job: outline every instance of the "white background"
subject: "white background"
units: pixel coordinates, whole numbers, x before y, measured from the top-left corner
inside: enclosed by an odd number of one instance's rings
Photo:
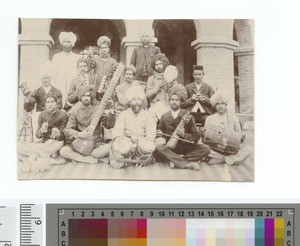
[[[0,0],[0,76],[1,80],[0,111],[0,199],[67,199],[102,199],[119,202],[145,202],[149,201],[210,202],[300,202],[300,127],[299,120],[300,88],[299,84],[300,58],[300,31],[299,22],[300,9],[296,2],[291,0],[281,1],[276,0],[270,1],[213,0],[197,1],[178,0],[166,1],[161,0],[135,1],[62,1],[54,0],[50,1]],[[17,73],[18,17],[105,18],[131,19],[160,18],[187,18],[191,19],[212,18],[253,18],[255,26],[255,145],[255,182],[251,183],[197,182],[148,182],[116,181],[54,181],[17,181],[16,136],[17,100]]]

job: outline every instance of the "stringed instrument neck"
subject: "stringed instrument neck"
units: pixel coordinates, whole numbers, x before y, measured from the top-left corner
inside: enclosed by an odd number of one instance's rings
[[[93,133],[98,124],[99,121],[104,112],[108,98],[110,98],[113,93],[113,92],[122,73],[124,68],[124,64],[120,63],[119,63],[117,68],[109,84],[106,89],[104,94],[100,102],[98,102],[93,113],[91,122],[89,127],[88,130],[89,131]]]

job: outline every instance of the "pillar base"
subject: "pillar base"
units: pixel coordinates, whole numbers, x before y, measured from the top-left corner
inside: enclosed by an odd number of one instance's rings
[[[236,50],[236,49],[239,45],[239,43],[237,41],[231,40],[213,38],[199,38],[195,40],[190,44],[196,49],[196,50],[203,47],[218,48],[224,48],[232,50]]]

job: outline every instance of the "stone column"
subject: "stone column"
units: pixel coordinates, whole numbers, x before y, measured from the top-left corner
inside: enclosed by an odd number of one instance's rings
[[[153,45],[157,42],[157,38],[154,37],[154,31],[152,27],[153,23],[153,20],[126,20],[124,21],[125,23],[127,32],[127,36],[123,38],[122,43],[123,44],[126,51],[126,65],[129,65],[134,48],[140,46],[141,44],[139,34],[142,30],[146,30],[149,31],[152,36],[152,45]]]
[[[38,74],[40,67],[45,61],[49,60],[49,49],[53,44],[54,42],[52,38],[49,34],[49,30],[51,19],[28,19],[24,18],[21,19],[22,27],[22,32],[19,36],[20,54],[20,79],[19,83],[27,82],[29,88],[32,90],[42,85],[41,84],[39,79]]]
[[[253,32],[254,24],[253,20],[245,19],[236,19],[234,25],[235,25],[237,40],[240,44],[239,48],[235,52],[235,56],[237,57],[238,67],[239,83],[240,105],[240,113],[246,115],[254,113],[254,51]]]
[[[233,20],[201,20],[195,22],[197,33],[197,39],[192,42],[192,46],[197,50],[197,64],[204,66],[204,71],[205,75],[204,78],[205,82],[211,85],[216,91],[220,91],[228,97],[230,101],[229,109],[234,110],[234,55],[233,51],[240,45],[232,39],[233,35]]]

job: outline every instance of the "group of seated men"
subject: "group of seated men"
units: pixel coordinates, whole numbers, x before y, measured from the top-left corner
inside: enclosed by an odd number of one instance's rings
[[[155,158],[169,164],[171,168],[176,168],[198,170],[200,162],[204,161],[208,164],[218,164],[225,163],[229,165],[238,164],[250,155],[251,147],[241,144],[238,153],[230,155],[222,155],[211,150],[210,146],[202,142],[203,132],[211,125],[216,125],[243,134],[240,125],[238,118],[227,110],[228,100],[222,93],[215,93],[212,87],[203,81],[204,73],[203,66],[195,65],[193,69],[194,82],[185,87],[177,81],[178,71],[176,67],[171,65],[165,54],[160,53],[153,55],[151,63],[153,73],[147,80],[146,85],[140,80],[136,80],[136,67],[132,64],[125,67],[124,72],[124,81],[115,87],[113,92],[108,97],[104,96],[106,92],[104,88],[108,87],[118,63],[109,59],[109,54],[105,57],[111,71],[107,72],[107,76],[101,76],[101,83],[97,78],[97,68],[103,71],[101,63],[106,60],[91,60],[81,56],[77,61],[77,76],[71,80],[68,90],[65,106],[63,104],[63,96],[60,90],[52,86],[51,82],[54,76],[49,64],[42,67],[40,71],[41,87],[33,91],[25,97],[24,110],[30,113],[35,107],[38,114],[35,134],[40,143],[23,143],[19,150],[19,154],[25,159],[31,158],[31,162],[48,159],[48,167],[38,168],[39,171],[50,169],[49,164],[63,164],[70,160],[74,162],[94,164],[99,163],[108,163],[115,168],[121,168],[136,162],[140,166],[150,163]],[[106,106],[99,120],[95,120],[100,102]],[[104,45],[111,44],[107,37],[99,37]],[[108,132],[107,137],[103,133],[103,128]],[[91,67],[95,70],[94,74],[90,73]],[[107,84],[101,89],[103,80]],[[196,125],[202,125],[201,130]]]

